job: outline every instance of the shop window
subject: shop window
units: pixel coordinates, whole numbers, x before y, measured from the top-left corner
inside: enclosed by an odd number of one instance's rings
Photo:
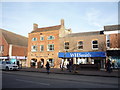
[[[42,35],[40,38],[40,41],[43,41],[44,39],[44,37]]]
[[[33,37],[35,38],[32,38],[32,41],[37,41],[37,38]]]
[[[98,49],[98,42],[99,41],[96,40],[92,41],[92,49]]]
[[[40,50],[41,52],[44,51],[44,45],[40,45]]]
[[[65,50],[69,50],[69,42],[65,42],[64,44],[64,48]]]
[[[54,44],[48,44],[48,51],[54,51]]]
[[[54,59],[49,59],[49,61],[50,67],[54,67]]]
[[[78,45],[77,48],[78,46],[78,50],[84,49],[83,48],[83,41],[79,41],[77,45]]]
[[[37,45],[32,45],[31,50],[32,52],[36,52],[37,50]]]
[[[54,36],[48,36],[48,40],[52,40],[55,39]]]

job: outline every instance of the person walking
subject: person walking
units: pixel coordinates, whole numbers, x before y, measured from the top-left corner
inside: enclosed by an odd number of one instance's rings
[[[70,59],[69,64],[69,72],[71,72],[72,68],[72,61]]]
[[[50,66],[49,62],[47,60],[46,69],[48,74],[49,74]]]
[[[107,64],[106,62],[106,66],[107,72],[111,73],[111,62],[108,58]]]

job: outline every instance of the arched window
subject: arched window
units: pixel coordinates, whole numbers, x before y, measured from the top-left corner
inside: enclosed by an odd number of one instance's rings
[[[48,40],[52,40],[56,38],[53,36],[48,36]]]
[[[93,40],[92,43],[92,49],[98,49],[98,41],[97,40]]]

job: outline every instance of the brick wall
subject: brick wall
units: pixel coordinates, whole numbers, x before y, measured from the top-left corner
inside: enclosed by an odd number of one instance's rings
[[[3,45],[4,47],[3,55],[2,53],[0,53],[0,56],[8,56],[9,52],[9,46],[5,39],[3,38],[5,37],[0,37],[0,41],[1,41],[0,45]]]
[[[12,45],[12,56],[27,56],[27,47],[15,45]]]

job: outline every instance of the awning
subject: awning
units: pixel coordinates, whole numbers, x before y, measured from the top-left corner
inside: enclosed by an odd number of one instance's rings
[[[65,52],[67,53],[63,52],[59,52],[58,57],[61,58],[67,58],[80,57],[106,57],[106,53],[104,52]]]

